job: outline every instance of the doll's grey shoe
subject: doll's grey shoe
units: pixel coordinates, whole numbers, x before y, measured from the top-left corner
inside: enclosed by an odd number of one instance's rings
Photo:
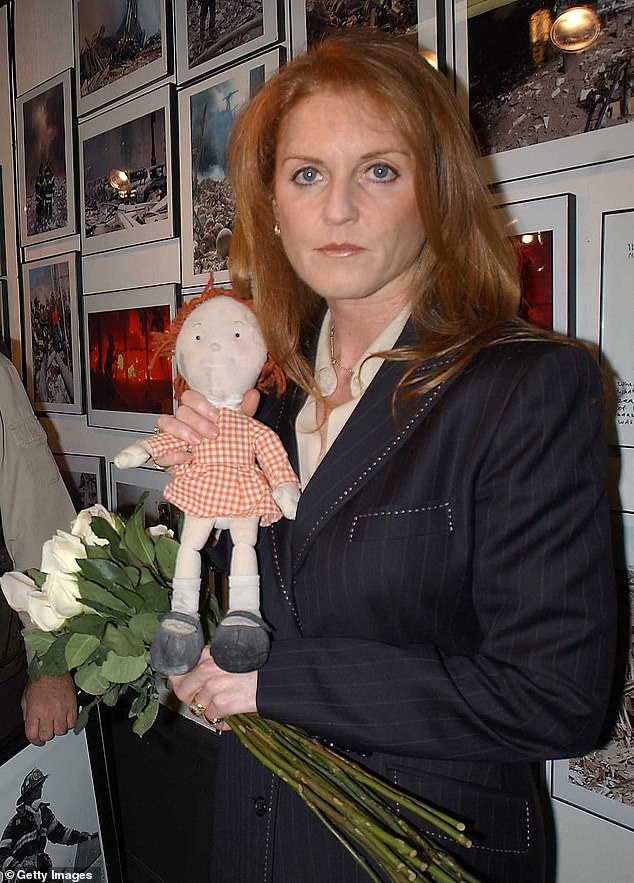
[[[218,666],[225,671],[241,673],[257,670],[262,667],[268,658],[270,650],[270,627],[257,615],[247,611],[235,610],[225,615],[216,628],[210,643],[211,655]]]
[[[155,632],[150,650],[150,656],[153,666],[160,672],[168,676],[187,674],[197,663],[204,645],[204,638],[201,626],[197,617],[178,612],[172,612],[161,617],[159,626]]]

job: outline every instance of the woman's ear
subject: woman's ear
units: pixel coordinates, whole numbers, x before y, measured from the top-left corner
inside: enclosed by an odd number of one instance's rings
[[[279,221],[279,216],[278,209],[276,201],[274,197],[272,197],[271,200],[271,204],[274,218],[276,222]]]

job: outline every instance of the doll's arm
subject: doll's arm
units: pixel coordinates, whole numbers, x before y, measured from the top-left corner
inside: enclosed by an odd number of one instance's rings
[[[294,521],[301,492],[297,482],[284,482],[273,489],[272,494],[274,501],[287,519]]]
[[[115,465],[120,468],[130,468],[139,466],[147,462],[151,457],[151,448],[147,441],[140,441],[129,446],[118,453],[114,458]]]
[[[277,434],[271,429],[254,418],[250,418],[255,438],[255,451],[258,463],[272,490],[273,498],[286,518],[293,520],[295,516],[300,495],[299,481],[293,470],[284,447]]]

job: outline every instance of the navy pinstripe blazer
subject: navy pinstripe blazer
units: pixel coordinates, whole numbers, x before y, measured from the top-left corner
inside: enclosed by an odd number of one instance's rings
[[[543,878],[542,830],[528,763],[545,758],[576,756],[594,748],[605,710],[613,664],[614,591],[606,500],[602,392],[599,370],[585,350],[553,341],[499,343],[482,352],[457,379],[392,414],[391,395],[404,367],[386,361],[302,494],[295,523],[283,521],[264,531],[259,548],[264,615],[274,628],[271,657],[259,675],[257,702],[261,715],[292,723],[365,756],[361,762],[464,819],[475,844],[463,860],[491,883],[536,883]],[[215,809],[214,883],[350,883],[366,879],[331,836],[291,792],[250,759],[230,735],[223,735]],[[275,426],[295,463],[294,419],[301,402],[288,396],[277,406]]]

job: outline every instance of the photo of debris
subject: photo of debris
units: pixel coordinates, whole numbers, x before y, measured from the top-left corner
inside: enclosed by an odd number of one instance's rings
[[[195,275],[226,270],[234,210],[234,203],[227,177],[226,166],[226,147],[237,111],[248,98],[236,79],[230,78],[191,96],[190,103],[191,123],[191,169],[193,244],[193,271]]]
[[[169,202],[166,148],[165,108],[161,108],[83,141],[83,168],[84,232],[86,237],[95,238],[123,230],[140,231],[158,221],[168,220],[170,211]]]
[[[101,0],[80,0],[77,5],[77,36],[79,56],[79,95],[84,98],[137,71],[160,58],[163,52],[162,13],[163,0],[112,0],[106,4]]]
[[[326,37],[339,29],[351,27],[368,27],[380,29],[392,34],[410,37],[416,42],[418,38],[418,17],[417,0],[390,0],[386,2],[378,3],[373,0],[305,0],[307,44],[309,46],[320,42]]]
[[[153,363],[152,334],[164,332],[171,321],[169,305],[161,305],[126,309],[89,312],[87,316],[90,406],[93,410],[133,412],[147,414],[173,413],[172,370],[170,361],[161,357]]]
[[[469,0],[468,36],[469,100],[471,119],[484,154],[493,154],[575,135],[623,125],[634,120],[634,81],[631,75],[634,46],[633,3],[629,0],[607,0],[591,13],[595,26],[594,31],[587,30],[587,48],[576,49],[584,44],[581,38],[574,44],[575,50],[557,48],[549,35],[560,11],[557,3],[525,0],[507,3],[502,0],[495,9],[489,3],[482,14],[474,13],[475,1]]]
[[[67,173],[66,162],[66,136],[64,112],[65,108],[64,82],[59,82],[22,104],[22,122],[23,142],[21,146],[24,166],[24,186],[26,206],[26,235],[33,236],[66,227],[68,223]]]
[[[264,29],[263,0],[234,0],[230,3],[214,0],[187,0],[187,40],[189,68],[194,68],[210,61],[219,55],[247,44],[263,35]]]
[[[104,471],[104,459],[98,456],[71,454],[54,454],[62,478],[77,512],[98,503],[106,504],[103,477]]]

